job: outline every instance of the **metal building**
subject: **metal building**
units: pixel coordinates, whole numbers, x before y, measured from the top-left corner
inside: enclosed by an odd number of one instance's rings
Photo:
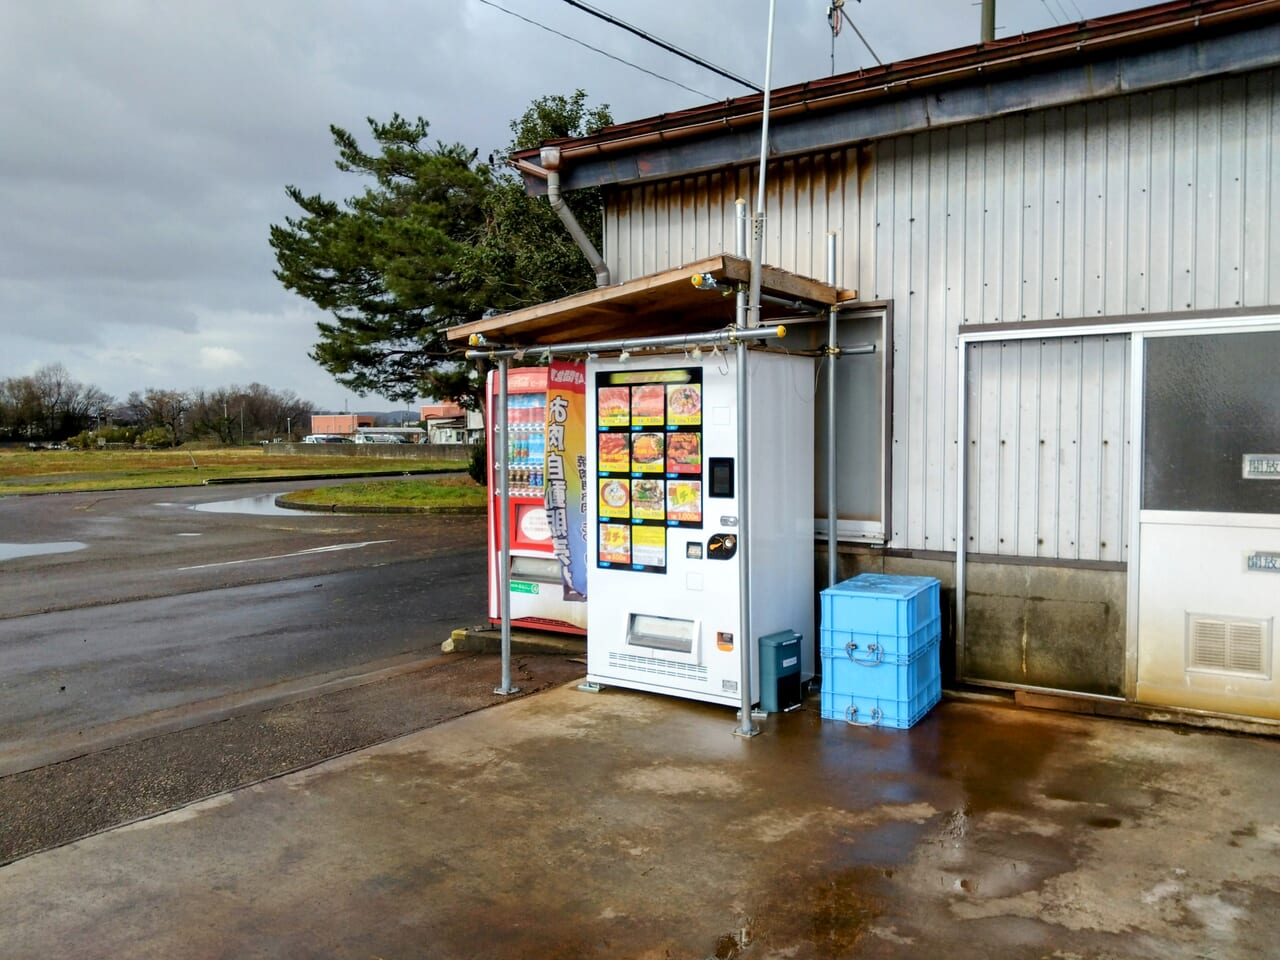
[[[1280,607],[1280,90],[1280,3],[1275,0],[1179,1],[773,92],[765,260],[786,271],[821,278],[830,233],[838,242],[837,286],[858,291],[841,309],[841,339],[876,342],[878,355],[840,358],[837,539],[842,576],[867,569],[934,574],[948,587],[953,679],[1280,719],[1273,650]],[[675,268],[733,248],[736,198],[752,196],[757,170],[762,97],[748,97],[615,127],[558,145],[562,188],[602,187],[605,207],[605,261],[614,284]],[[518,158],[531,193],[547,189],[533,151]],[[829,533],[828,517],[814,518],[819,561]],[[821,424],[814,442],[820,464],[828,456]]]

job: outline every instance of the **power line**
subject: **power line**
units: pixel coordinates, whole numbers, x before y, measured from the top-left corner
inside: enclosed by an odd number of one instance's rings
[[[561,32],[506,8],[490,0],[480,0],[480,2],[534,26],[584,47],[615,61],[638,70],[660,80],[670,83],[707,100],[717,100],[715,96],[693,88],[593,46],[567,34]]]
[[[646,41],[715,73],[749,88],[758,93],[764,93],[763,89],[754,83],[725,70],[652,35],[613,16],[578,0],[564,0],[567,4],[623,29]]]
[[[1058,16],[1049,5],[1048,0],[1041,0],[1041,3],[1049,14],[1055,25],[1060,25],[1061,23]]]

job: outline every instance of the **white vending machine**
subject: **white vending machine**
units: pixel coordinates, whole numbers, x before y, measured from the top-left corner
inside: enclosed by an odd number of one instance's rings
[[[667,694],[731,706],[741,705],[741,655],[744,643],[751,661],[752,702],[759,700],[759,638],[789,630],[801,636],[801,680],[814,676],[814,542],[813,509],[814,367],[809,358],[751,349],[748,356],[748,462],[738,444],[737,357],[716,352],[693,362],[687,354],[590,361],[587,366],[588,409],[588,482],[595,486],[589,516],[588,682]],[[749,636],[742,635],[739,530],[749,536]],[[748,478],[746,503],[740,495],[744,473]]]

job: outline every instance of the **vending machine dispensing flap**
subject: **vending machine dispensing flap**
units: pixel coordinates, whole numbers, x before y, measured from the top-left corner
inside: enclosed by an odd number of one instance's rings
[[[697,631],[697,621],[632,613],[629,620],[627,644],[684,653],[692,653]]]

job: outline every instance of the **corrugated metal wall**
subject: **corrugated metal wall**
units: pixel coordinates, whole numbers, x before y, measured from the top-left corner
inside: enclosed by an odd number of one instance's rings
[[[779,163],[770,169],[766,261],[820,279],[825,275],[825,234],[839,232],[843,286],[857,288],[863,298],[895,301],[892,545],[916,549],[953,550],[955,531],[957,329],[960,324],[1118,316],[1277,304],[1280,291],[1280,71],[1267,71],[911,135]],[[1123,559],[1124,469],[1105,446],[1127,441],[1106,425],[1124,406],[1126,345],[1033,341],[1015,347],[978,348],[969,398],[976,408],[999,402],[1004,443],[1020,452],[1017,460],[989,453],[984,432],[971,475],[974,546],[980,552],[1085,559]],[[613,191],[608,198],[605,232],[606,255],[621,281],[733,248],[735,197],[755,200],[754,171],[744,169]],[[1059,415],[1057,434],[1096,447],[1047,461],[1031,455],[1053,414],[1074,388],[1082,402],[1096,402],[1106,424],[1087,428],[1082,410],[1078,435]],[[1028,398],[1061,387],[1061,397]],[[1033,498],[1026,476],[1037,476]],[[1021,386],[1009,387],[1015,367]]]
[[[1126,491],[1130,467],[1129,406],[1129,337],[1120,335],[987,342],[969,345],[968,550],[984,554],[1081,560],[1123,561],[1127,555],[1128,516]]]

